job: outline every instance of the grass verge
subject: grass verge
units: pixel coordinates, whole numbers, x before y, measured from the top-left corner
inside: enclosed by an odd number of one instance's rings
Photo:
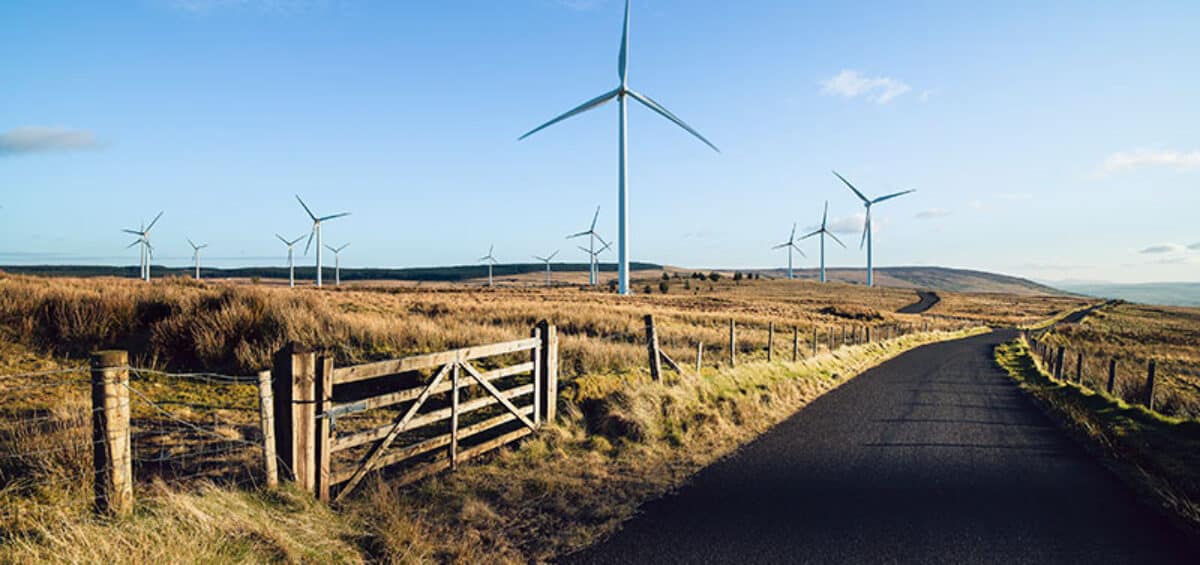
[[[1100,457],[1142,496],[1153,501],[1194,535],[1200,532],[1200,422],[1163,416],[1079,384],[1054,380],[1030,352],[1028,347],[1021,339],[1000,345],[996,351],[996,360],[1036,402],[1044,411]]]

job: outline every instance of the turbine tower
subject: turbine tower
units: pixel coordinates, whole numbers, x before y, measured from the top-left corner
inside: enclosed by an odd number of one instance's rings
[[[193,249],[193,254],[195,273],[195,280],[200,280],[201,276],[200,271],[200,250],[209,246],[207,243],[198,245],[188,238],[187,240]]]
[[[485,256],[480,258],[479,261],[488,263],[488,287],[493,287],[493,267],[497,262],[493,254],[494,250],[494,245],[489,247],[489,253]]]
[[[803,258],[807,256],[804,253],[799,247],[796,242],[795,236],[796,228],[796,224],[794,223],[789,239],[783,243],[772,247],[773,250],[784,248],[788,248],[788,257],[787,278],[790,280],[794,279],[793,272],[793,251],[799,252]]]
[[[867,287],[873,287],[872,229],[872,209],[873,205],[910,193],[915,192],[915,188],[887,195],[873,199],[868,198],[838,173],[834,170],[833,173],[836,176],[862,200],[866,209],[866,216],[864,226],[863,237],[860,243],[860,249],[866,244],[867,258]]]
[[[828,201],[826,201],[824,211],[823,218],[819,229],[800,238],[802,240],[819,235],[821,236],[820,241],[820,282],[825,284],[826,280],[825,244],[825,236],[827,235],[844,248],[845,246],[834,234],[827,229],[828,207]]]
[[[331,246],[327,246],[325,247],[335,254],[335,286],[340,286],[340,252],[350,245],[350,243],[346,243],[339,247],[335,248]]]
[[[302,236],[290,241],[277,233],[276,237],[287,246],[288,250],[289,282],[289,287],[293,289],[295,285],[294,270],[294,245],[305,238]]]
[[[127,229],[121,231],[138,236],[138,239],[126,247],[127,249],[136,245],[140,244],[140,278],[146,281],[150,281],[150,261],[153,256],[153,248],[149,240],[150,231],[163,214],[161,210],[150,223],[147,227],[144,223],[142,228],[137,230]]]
[[[600,208],[601,207],[597,206],[593,220],[588,230],[567,236],[567,239],[571,239],[584,236],[589,236],[589,247],[583,250],[588,253],[590,258],[589,269],[589,285],[594,286],[597,284],[598,275],[597,270],[596,257],[598,254],[595,249],[595,243],[598,239],[602,245],[608,245],[600,235],[595,230]]]
[[[557,249],[555,252],[546,257],[541,257],[534,255],[533,257],[538,260],[544,262],[546,267],[546,287],[551,287],[551,261],[559,252]]]
[[[629,260],[627,168],[627,99],[632,98],[658,114],[682,128],[719,153],[719,149],[694,129],[661,105],[648,97],[628,88],[629,23],[630,9],[630,1],[626,0],[624,24],[618,60],[618,75],[621,83],[614,89],[592,99],[530,131],[518,139],[522,140],[550,126],[567,119],[602,106],[615,98],[619,105],[618,120],[619,132],[618,141],[618,232],[619,294],[629,295]]]
[[[308,239],[305,250],[306,256],[315,236],[317,245],[316,250],[316,287],[322,287],[322,253],[321,228],[322,222],[340,217],[349,216],[348,212],[319,217],[315,215],[297,194],[296,198],[313,221],[313,226]]]

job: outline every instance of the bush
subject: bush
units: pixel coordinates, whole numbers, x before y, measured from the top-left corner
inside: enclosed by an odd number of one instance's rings
[[[735,272],[733,276],[733,280],[736,282],[740,282],[743,278],[743,274],[740,272]]]
[[[710,281],[715,282],[719,281],[721,278],[721,274],[714,271],[709,273],[708,278]]]
[[[658,287],[661,293],[665,294],[668,293],[669,289],[669,283],[665,280],[659,283]]]

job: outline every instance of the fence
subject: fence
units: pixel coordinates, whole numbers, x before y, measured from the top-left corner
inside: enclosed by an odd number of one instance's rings
[[[1102,390],[1110,396],[1168,415],[1194,418],[1200,416],[1200,407],[1194,399],[1200,390],[1193,382],[1200,382],[1200,370],[1193,366],[1188,366],[1165,359],[1126,356],[1101,353],[1085,344],[1072,346],[1050,337],[1049,331],[1023,331],[1023,338],[1028,343],[1033,354],[1047,371],[1057,380],[1074,382],[1095,390]],[[1174,390],[1168,394],[1164,385],[1170,385]],[[1190,391],[1192,395],[1180,394],[1180,390]]]

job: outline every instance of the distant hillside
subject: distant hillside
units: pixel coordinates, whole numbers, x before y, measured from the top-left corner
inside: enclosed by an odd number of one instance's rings
[[[1064,295],[1068,292],[1023,278],[981,271],[938,267],[885,267],[875,269],[875,283],[882,287],[924,289],[971,293],[973,292],[1002,293],[1031,296],[1036,295]],[[865,269],[834,268],[826,270],[830,280],[865,285]],[[819,269],[796,269],[797,278],[819,279]],[[781,278],[787,275],[783,268],[759,272],[774,278]]]
[[[1070,292],[1102,298],[1120,299],[1137,303],[1157,305],[1200,307],[1200,283],[1155,283],[1133,284],[1093,283],[1078,283],[1062,282],[1054,285]]]

